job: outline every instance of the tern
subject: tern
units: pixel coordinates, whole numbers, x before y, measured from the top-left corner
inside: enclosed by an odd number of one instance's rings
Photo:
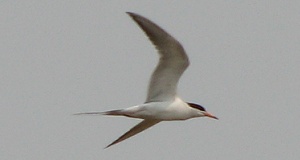
[[[159,54],[159,62],[152,74],[148,88],[147,97],[145,103],[127,108],[102,112],[96,112],[78,113],[75,115],[81,115],[85,114],[90,115],[99,115],[122,116],[126,116],[126,117],[143,119],[142,121],[111,143],[104,148],[106,148],[125,140],[133,136],[162,121],[170,121],[185,120],[198,117],[207,117],[219,119],[208,112],[207,112],[205,108],[200,105],[183,101],[177,94],[177,84],[181,76],[189,65],[189,61],[184,49],[180,43],[173,37],[156,24],[144,17],[135,13],[130,12],[126,12],[138,25],[145,33],[156,48]]]

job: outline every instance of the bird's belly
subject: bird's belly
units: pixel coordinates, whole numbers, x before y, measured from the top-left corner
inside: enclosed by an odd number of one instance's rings
[[[181,120],[185,120],[194,117],[191,111],[191,107],[188,107],[186,103],[181,100],[181,99],[178,98],[173,101],[159,102],[152,102],[140,105],[133,107],[127,109],[130,114],[131,117],[139,118],[144,119],[157,119],[163,121]]]
[[[156,113],[156,118],[159,119],[166,121],[179,120],[185,120],[191,118],[188,112],[183,110],[179,111],[170,109],[168,109],[164,111],[157,114]]]
[[[157,107],[154,106],[150,107],[145,107],[144,110],[141,111],[135,114],[140,118],[145,119],[156,119],[164,121],[181,120],[185,120],[191,118],[190,113],[189,115],[189,110],[184,108],[180,108],[164,107]]]

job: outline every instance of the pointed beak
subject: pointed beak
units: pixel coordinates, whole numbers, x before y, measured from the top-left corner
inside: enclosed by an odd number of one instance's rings
[[[213,118],[218,120],[219,119],[215,116],[214,116],[211,114],[207,112],[206,112],[203,114],[207,117]]]

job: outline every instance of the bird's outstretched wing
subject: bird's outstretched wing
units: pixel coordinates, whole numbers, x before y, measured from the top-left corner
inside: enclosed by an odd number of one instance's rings
[[[148,94],[145,102],[152,102],[167,101],[172,100],[176,97],[177,84],[181,76],[190,63],[184,49],[178,41],[157,25],[151,21],[146,18],[134,13],[127,12],[140,27],[144,31],[151,41],[155,46],[160,56],[159,62],[156,68],[152,74],[148,88]]]
[[[124,134],[110,144],[106,147],[104,148],[107,148],[122,141],[135,135],[139,133],[156,124],[160,122],[159,120],[154,120],[146,119],[148,120],[144,120],[132,128]]]

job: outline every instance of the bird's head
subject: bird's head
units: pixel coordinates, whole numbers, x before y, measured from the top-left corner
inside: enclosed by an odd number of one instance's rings
[[[208,113],[204,107],[200,105],[192,103],[187,103],[189,106],[197,110],[197,117],[207,117],[211,118],[218,119],[217,117],[212,115],[213,114]]]

